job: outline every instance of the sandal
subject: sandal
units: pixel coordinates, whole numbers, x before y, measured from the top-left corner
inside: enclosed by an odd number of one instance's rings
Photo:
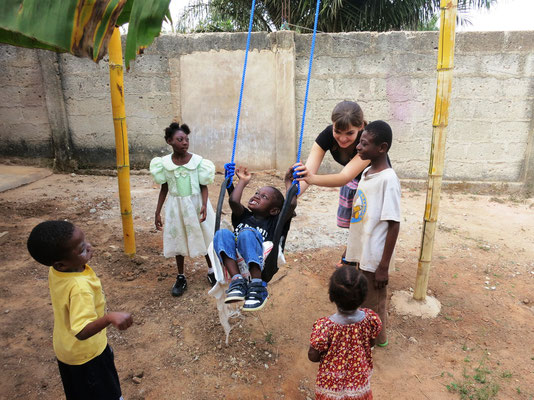
[[[338,268],[342,267],[346,265],[352,266],[356,266],[359,264],[356,262],[351,262],[346,260],[345,257],[342,257],[338,263],[336,264],[336,268]]]

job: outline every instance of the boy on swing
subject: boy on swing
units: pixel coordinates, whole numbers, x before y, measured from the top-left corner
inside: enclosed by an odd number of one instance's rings
[[[236,186],[230,195],[229,202],[232,212],[231,218],[234,232],[226,229],[222,229],[216,232],[213,241],[214,250],[231,277],[229,288],[226,292],[225,304],[244,300],[243,311],[255,311],[260,310],[265,306],[268,295],[267,284],[261,279],[264,261],[263,243],[267,241],[273,241],[274,233],[277,224],[278,216],[281,211],[284,201],[284,196],[279,190],[271,186],[260,187],[247,203],[248,209],[241,204],[242,192],[251,180],[251,174],[243,167],[236,167],[236,174],[239,180]],[[295,197],[292,201],[282,234],[283,238],[287,237],[290,223],[297,201]],[[243,259],[252,278],[249,284],[241,273],[237,261],[240,254]],[[284,180],[287,191],[292,183],[291,171],[287,172]],[[283,248],[284,240],[280,240]]]

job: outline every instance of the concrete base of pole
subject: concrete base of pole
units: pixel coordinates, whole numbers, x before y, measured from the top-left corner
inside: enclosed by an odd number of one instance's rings
[[[433,318],[437,317],[441,309],[441,304],[437,299],[428,295],[424,301],[418,301],[413,298],[413,294],[407,291],[397,291],[392,294],[391,302],[396,313],[403,315],[408,315],[420,317],[424,319],[427,318]]]

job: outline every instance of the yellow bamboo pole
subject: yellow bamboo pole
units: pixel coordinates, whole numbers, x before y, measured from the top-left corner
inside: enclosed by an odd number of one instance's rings
[[[126,254],[131,256],[135,255],[136,249],[132,215],[130,185],[130,175],[129,156],[125,110],[123,76],[123,63],[120,33],[117,27],[113,31],[109,44],[109,57],[110,87],[115,135],[116,154],[119,194],[124,240],[124,250]]]
[[[440,21],[440,32],[438,49],[437,80],[437,85],[433,126],[427,193],[422,234],[422,241],[419,258],[414,294],[414,300],[425,300],[428,285],[430,266],[436,229],[444,164],[449,105],[452,83],[452,74],[454,57],[455,35],[455,26],[458,0],[441,0],[440,5],[441,12]]]

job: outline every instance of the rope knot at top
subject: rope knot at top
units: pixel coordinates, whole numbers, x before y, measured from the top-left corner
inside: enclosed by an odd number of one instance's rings
[[[228,188],[230,187],[232,183],[232,179],[235,174],[235,166],[236,164],[232,162],[224,164],[225,174],[225,179],[229,178],[227,185],[227,189]]]

